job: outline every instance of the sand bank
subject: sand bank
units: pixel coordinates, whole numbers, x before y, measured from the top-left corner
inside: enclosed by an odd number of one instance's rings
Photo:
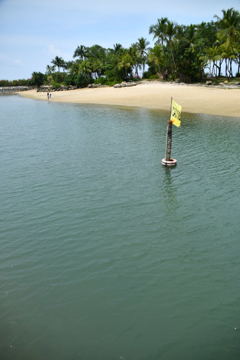
[[[53,92],[52,97],[50,101],[55,102],[90,104],[98,104],[142,107],[152,109],[169,110],[171,96],[183,106],[183,112],[196,113],[200,113],[227,116],[240,117],[240,89],[227,89],[193,85],[187,85],[157,82],[155,82],[144,82],[134,87],[122,88],[105,87],[101,88],[89,88],[65,91]],[[42,100],[47,100],[47,94],[30,90],[19,94],[22,96]]]

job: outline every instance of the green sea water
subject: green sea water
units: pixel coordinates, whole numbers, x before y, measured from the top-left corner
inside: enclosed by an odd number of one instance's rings
[[[174,128],[173,155],[178,161],[177,167],[171,170],[161,167],[160,160],[164,156],[166,124],[168,113],[139,109],[61,104],[36,101],[15,96],[0,97],[0,180],[0,360],[9,360],[236,360],[240,357],[240,149],[240,119],[183,114],[182,128]]]

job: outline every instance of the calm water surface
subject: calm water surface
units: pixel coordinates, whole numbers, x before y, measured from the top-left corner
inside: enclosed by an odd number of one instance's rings
[[[164,154],[166,122],[167,114],[146,110],[47,103],[12,96],[0,98],[0,183],[0,360],[7,360],[193,360],[234,360],[240,358],[240,161],[240,121],[236,119],[184,114],[182,128],[174,128],[173,152],[179,165],[171,171],[162,167],[160,161]]]

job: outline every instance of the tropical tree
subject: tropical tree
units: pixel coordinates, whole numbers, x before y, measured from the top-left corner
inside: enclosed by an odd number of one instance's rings
[[[222,50],[221,52],[219,46],[213,45],[215,46],[209,47],[207,48],[202,56],[203,59],[206,60],[206,66],[210,67],[209,68],[210,73],[212,76],[216,76],[220,77],[221,75],[222,65],[223,61],[222,54]]]
[[[60,68],[63,68],[64,70],[65,66],[65,62],[63,58],[61,57],[56,56],[51,62],[52,64],[58,68],[58,71],[60,71]]]
[[[148,56],[148,63],[150,71],[150,73],[154,74],[154,73],[158,75],[160,79],[161,78],[166,79],[166,65],[165,63],[166,59],[164,55],[163,45],[157,44],[151,49],[150,50]]]
[[[98,78],[102,76],[104,73],[106,61],[106,49],[105,49],[99,45],[94,45],[90,47],[89,46],[86,57],[89,62],[91,65],[94,76]]]
[[[124,80],[128,80],[129,77],[132,77],[132,67],[134,63],[133,59],[128,51],[124,51],[126,52],[119,58],[119,60],[117,65],[118,71],[119,69],[122,74],[123,81]]]
[[[134,70],[135,75],[138,79],[139,75],[139,69],[141,69],[141,59],[139,51],[136,43],[133,43],[128,50],[128,52],[132,60],[132,66]]]
[[[161,44],[164,50],[165,56],[167,60],[166,62],[167,66],[167,67],[164,72],[173,79],[176,78],[176,63],[174,53],[175,41],[174,41],[177,33],[178,25],[170,21],[166,18],[160,18],[162,19],[158,19],[156,24],[149,27],[149,34],[153,34],[153,38],[156,39],[156,44]]]
[[[81,60],[84,60],[86,58],[87,54],[88,48],[83,45],[81,45],[77,47],[73,55],[74,58],[77,57]]]
[[[30,81],[31,85],[39,87],[44,84],[45,79],[45,75],[43,73],[39,72],[34,72],[33,71],[32,76]]]
[[[215,15],[215,17],[217,20],[218,31],[217,32],[217,38],[219,39],[220,45],[222,52],[222,56],[225,61],[225,74],[231,77],[233,76],[232,66],[234,61],[238,62],[238,66],[240,66],[239,59],[240,61],[239,50],[240,26],[240,12],[231,8],[227,10],[222,10],[222,17]]]
[[[122,54],[124,50],[123,46],[119,43],[117,43],[113,45],[112,53],[113,52],[115,54]]]
[[[127,80],[127,79],[129,75],[129,69],[132,74],[132,68],[134,65],[133,53],[133,49],[129,50],[125,49],[121,44],[118,43],[113,45],[113,48],[108,49],[106,53],[106,58],[105,71],[104,73],[107,79],[111,82],[116,82],[120,81]],[[126,56],[128,52],[128,57],[126,57]]]
[[[46,68],[46,74],[49,75],[53,73],[55,69],[55,66],[47,65]]]
[[[207,60],[206,53],[203,53],[203,49],[206,49],[199,34],[198,25],[192,24],[191,25],[178,27],[178,28],[175,40],[176,40],[176,45],[174,49],[175,58],[176,66],[176,73],[178,78],[182,81],[190,82],[193,81],[201,81],[204,77],[204,70],[207,64]]]
[[[78,64],[78,68],[76,81],[76,85],[80,87],[84,87],[91,83],[92,81],[92,72],[93,72],[91,64],[88,60],[84,60]]]
[[[148,47],[150,43],[145,38],[141,37],[142,38],[139,38],[136,44],[136,47],[139,53],[139,55],[142,67],[143,73],[145,72],[145,67],[147,59],[147,57]]]
[[[169,21],[166,17],[164,17],[159,19],[158,19],[156,24],[150,26],[149,31],[150,34],[153,34],[153,38],[156,39],[157,43],[159,43],[163,46],[166,40],[166,33],[167,25]]]

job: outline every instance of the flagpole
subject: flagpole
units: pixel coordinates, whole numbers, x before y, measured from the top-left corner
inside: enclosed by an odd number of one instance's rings
[[[172,167],[176,165],[177,164],[177,160],[171,158],[172,146],[172,122],[171,118],[172,104],[173,98],[171,97],[170,116],[170,117],[167,123],[166,143],[165,158],[163,158],[161,162],[162,164],[163,165],[167,167]]]
[[[172,145],[172,122],[170,117],[167,123],[167,127],[166,142],[166,148],[165,159],[168,161],[170,161],[171,157]],[[170,115],[171,117],[172,101],[172,96],[171,98]]]

